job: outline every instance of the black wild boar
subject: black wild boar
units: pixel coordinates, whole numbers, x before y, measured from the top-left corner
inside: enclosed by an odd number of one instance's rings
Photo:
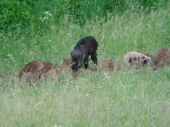
[[[98,49],[98,43],[95,38],[91,36],[86,36],[88,37],[85,37],[78,41],[78,42],[71,53],[72,63],[73,61],[72,70],[76,71],[80,69],[83,63],[86,70],[88,67],[88,61],[90,56],[91,59],[94,63],[95,64],[97,65],[97,54],[96,50]]]

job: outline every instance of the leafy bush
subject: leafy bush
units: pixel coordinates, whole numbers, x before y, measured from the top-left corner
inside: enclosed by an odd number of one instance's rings
[[[136,12],[145,11],[149,14],[152,10],[156,10],[160,8],[166,8],[166,4],[168,0],[161,0],[163,1],[155,0],[120,0],[109,0],[105,1],[101,0],[92,1],[84,0],[34,0],[19,0],[15,1],[3,0],[0,5],[0,29],[5,31],[7,33],[8,31],[18,29],[18,28],[23,29],[27,28],[31,26],[32,27],[38,26],[41,22],[40,20],[39,20],[46,11],[50,11],[53,16],[56,23],[60,22],[63,18],[68,21],[73,21],[78,24],[83,24],[85,23],[85,19],[94,19],[97,17],[102,18],[106,18],[108,13],[112,15],[122,14],[127,10],[133,11]],[[37,29],[41,29],[41,26],[36,28]]]
[[[33,11],[32,7],[35,6],[36,2],[32,0],[19,0],[15,2],[13,1],[3,0],[5,1],[1,2],[0,7],[1,12],[0,15],[1,22],[0,23],[0,29],[4,29],[4,30],[6,33],[8,29],[16,29],[17,27],[26,28],[24,27],[29,27],[30,23],[31,23]]]

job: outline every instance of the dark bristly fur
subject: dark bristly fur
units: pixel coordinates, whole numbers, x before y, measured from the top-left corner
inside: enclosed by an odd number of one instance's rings
[[[154,57],[153,64],[153,68],[152,66],[153,70],[154,70],[158,69],[160,66],[169,65],[170,63],[170,50],[169,50],[166,48],[161,48],[158,52],[157,56]]]
[[[98,43],[95,38],[91,36],[86,36],[88,37],[85,37],[78,41],[78,42],[71,53],[72,60],[73,64],[72,66],[72,70],[76,71],[81,68],[81,66],[83,63],[86,70],[88,67],[88,61],[89,55],[94,63],[95,64],[97,65],[97,55],[96,51],[98,47]]]

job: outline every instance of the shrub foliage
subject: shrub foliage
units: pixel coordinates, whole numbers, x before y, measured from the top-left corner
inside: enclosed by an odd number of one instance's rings
[[[109,13],[109,14],[114,15],[121,14],[127,10],[135,11],[136,12],[145,11],[149,13],[154,10],[156,10],[160,8],[166,8],[166,5],[168,0],[161,0],[163,1],[155,0],[120,0],[109,0],[105,1],[101,0],[96,0],[92,1],[86,0],[15,0],[17,1],[9,0],[4,0],[0,2],[0,29],[6,32],[11,31],[9,30],[14,30],[19,27],[19,28],[23,29],[40,24],[41,20],[40,20],[45,11],[50,11],[52,14],[54,18],[55,22],[59,22],[61,19],[65,18],[65,19],[74,21],[76,23],[84,24],[86,18],[91,19],[93,19],[97,17],[103,18],[104,17]],[[42,27],[37,27],[40,28]]]

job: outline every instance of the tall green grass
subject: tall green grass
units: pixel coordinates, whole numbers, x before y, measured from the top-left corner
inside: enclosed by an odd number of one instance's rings
[[[49,19],[41,22],[41,24],[44,28],[39,31],[35,33],[36,29],[35,27],[31,28],[32,34],[24,34],[20,36],[15,33],[5,34],[1,34],[1,40],[2,44],[1,49],[1,65],[2,69],[9,70],[13,68],[18,66],[22,66],[28,62],[32,60],[46,61],[50,61],[57,64],[63,59],[70,56],[70,53],[78,40],[85,36],[90,35],[95,37],[99,44],[99,49],[98,53],[99,55],[99,59],[108,58],[115,59],[119,58],[121,60],[123,55],[127,52],[132,50],[142,52],[149,52],[154,55],[156,55],[158,49],[162,47],[169,47],[169,25],[170,27],[168,10],[162,10],[158,11],[154,11],[149,14],[137,14],[126,11],[121,17],[117,15],[113,16],[107,15],[107,22],[103,21],[106,19],[98,19],[98,17],[93,21],[86,19],[86,25],[80,26],[71,22],[67,22],[65,19],[61,20],[59,24],[56,24],[52,17],[49,17]]]
[[[0,105],[1,115],[1,126],[55,126],[53,125],[62,126],[97,126],[101,127],[105,126],[109,127],[114,126],[163,126],[168,127],[170,118],[169,113],[170,108],[169,105],[169,99],[170,95],[169,90],[169,80],[166,75],[167,73],[167,68],[154,73],[150,71],[141,70],[136,72],[103,72],[99,74],[91,74],[91,72],[86,72],[83,77],[72,80],[64,80],[57,83],[50,81],[48,83],[42,82],[40,86],[29,87],[13,78],[8,81],[10,85],[5,90],[1,89],[1,101]]]
[[[14,126],[47,126],[54,127],[58,126],[67,127],[86,127],[90,126],[107,127],[117,126],[118,127],[127,126],[131,127],[142,126],[157,127],[161,126],[168,127],[170,124],[170,105],[169,101],[170,95],[170,87],[169,83],[170,79],[170,67],[161,68],[154,72],[149,67],[136,70],[129,70],[123,69],[120,71],[111,71],[92,72],[88,70],[80,77],[73,79],[66,75],[62,76],[59,82],[51,80],[47,82],[43,80],[31,87],[24,81],[19,81],[18,76],[19,71],[27,63],[33,60],[44,61],[48,61],[58,65],[65,57],[70,57],[70,53],[78,40],[85,36],[90,35],[95,37],[99,44],[98,55],[98,59],[110,59],[124,64],[122,58],[124,54],[130,51],[148,52],[156,56],[158,48],[165,47],[170,47],[169,38],[170,24],[169,20],[170,18],[169,9],[162,9],[147,14],[142,12],[138,14],[127,11],[121,15],[108,15],[102,19],[96,16],[93,20],[86,19],[86,23],[82,26],[69,21],[64,18],[58,24],[50,15],[48,20],[41,21],[42,30],[37,32],[36,26],[30,26],[31,34],[27,34],[27,31],[20,36],[18,31],[14,33],[12,32],[7,34],[1,33],[0,36],[1,45],[0,49],[1,53],[0,62],[1,69],[0,80],[0,126],[5,127]]]
[[[44,12],[50,11],[53,16],[56,23],[59,23],[61,18],[65,17],[68,20],[73,22],[79,24],[83,25],[86,21],[86,18],[93,20],[95,16],[99,17],[100,18],[106,18],[106,14],[108,13],[112,15],[116,15],[116,14],[120,15],[124,13],[125,11],[129,10],[132,12],[139,13],[142,11],[146,13],[151,13],[149,12],[161,9],[166,9],[168,0],[161,0],[163,1],[155,0],[146,0],[148,1],[142,0],[109,0],[105,1],[101,0],[90,1],[74,0],[24,0],[2,0],[0,3],[0,11],[1,9],[0,18],[0,31],[7,33],[11,33],[9,32],[14,31],[17,29],[23,29],[18,33],[23,34],[23,32],[30,33],[32,32],[28,31],[25,31],[28,29],[32,27],[32,26],[36,26],[36,32],[40,30],[43,26],[40,25],[41,21],[38,19],[42,17],[42,16]]]

